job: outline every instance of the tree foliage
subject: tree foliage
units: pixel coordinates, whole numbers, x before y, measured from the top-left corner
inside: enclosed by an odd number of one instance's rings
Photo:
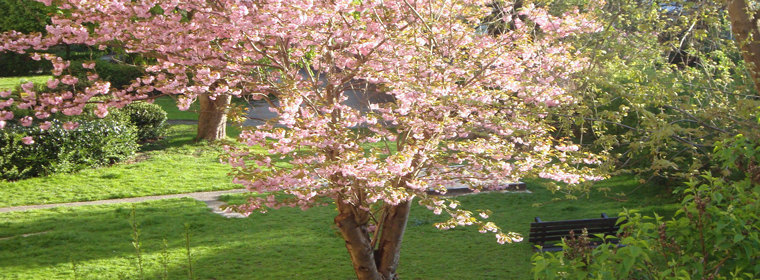
[[[592,66],[577,79],[580,91],[586,103],[580,114],[573,116],[576,125],[565,128],[587,144],[613,151],[610,157],[618,159],[617,166],[621,172],[631,172],[641,175],[642,182],[656,177],[687,178],[710,168],[714,143],[738,134],[757,135],[756,108],[760,105],[747,65],[741,57],[739,45],[732,34],[727,6],[714,1],[649,1],[622,0],[607,2],[602,8],[593,10],[605,30],[581,37],[575,43],[579,50],[592,56]],[[542,1],[556,12],[563,12],[565,5],[555,5],[555,1]],[[569,1],[584,6],[584,1]]]
[[[656,215],[652,217],[644,216],[634,210],[626,210],[620,214],[621,231],[617,237],[611,235],[606,238],[619,238],[621,246],[610,243],[591,249],[585,246],[582,241],[587,235],[579,237],[580,242],[564,240],[564,251],[556,253],[542,252],[533,256],[535,279],[757,279],[760,275],[760,233],[760,221],[757,216],[760,211],[760,187],[757,183],[758,171],[756,167],[758,143],[740,135],[718,145],[716,151],[726,167],[735,167],[737,162],[742,162],[746,172],[746,178],[738,181],[725,180],[705,173],[701,182],[695,180],[687,184],[681,206],[672,219],[668,220]]]
[[[55,7],[47,6],[38,2],[30,0],[9,0],[0,2],[0,32],[7,32],[13,30],[24,33],[45,32],[45,28],[50,22],[50,16],[56,12]]]
[[[120,107],[136,100],[149,98],[152,91],[178,96],[180,108],[186,109],[198,97],[217,99],[244,95],[266,100],[278,117],[241,133],[240,144],[229,144],[227,160],[233,167],[234,180],[252,191],[272,194],[238,210],[248,212],[284,206],[308,207],[322,203],[321,197],[331,198],[338,208],[337,222],[359,279],[394,279],[410,204],[415,197],[436,213],[448,213],[452,218],[435,226],[443,229],[477,224],[482,232],[492,232],[500,243],[522,240],[518,234],[502,230],[487,220],[489,211],[464,211],[456,200],[428,194],[430,188],[445,194],[445,186],[461,182],[478,191],[503,188],[505,182],[531,175],[575,185],[603,178],[593,167],[603,159],[582,149],[570,139],[551,134],[564,121],[561,115],[573,115],[581,106],[571,80],[591,63],[569,43],[573,36],[599,30],[600,26],[578,10],[555,16],[533,5],[525,5],[516,15],[508,2],[500,7],[509,12],[494,20],[512,23],[512,29],[502,34],[488,34],[482,21],[494,10],[486,1],[461,0],[327,1],[244,1],[230,0],[200,1],[138,0],[81,1],[43,0],[66,11],[63,16],[55,18],[46,36],[3,32],[0,51],[31,52],[61,43],[84,44],[100,48],[117,45],[129,53],[139,53],[158,61],[146,69],[148,73],[124,89],[111,89],[109,83],[101,80],[92,62],[84,62],[91,84],[71,90],[58,89],[58,83],[74,87],[78,79],[67,73],[69,62],[50,54],[33,54],[33,58],[53,62],[52,92],[35,92],[31,84],[18,93],[0,93],[4,107],[31,108],[43,119],[50,110],[78,115],[86,102],[98,103],[97,113],[105,116],[107,107]],[[346,102],[353,94],[365,102],[362,107],[348,106]],[[288,165],[273,165],[271,157],[290,158]],[[269,155],[255,153],[251,146],[265,147]],[[368,95],[385,96],[384,102],[373,101]],[[14,117],[2,110],[3,122]]]

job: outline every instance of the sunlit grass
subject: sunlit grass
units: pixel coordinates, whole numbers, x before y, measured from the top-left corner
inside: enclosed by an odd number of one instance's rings
[[[204,203],[188,199],[170,199],[136,204],[147,279],[159,279],[162,268],[159,262],[163,238],[169,243],[170,279],[185,279],[187,262],[182,239],[185,223],[190,227],[194,272],[197,279],[355,279],[344,244],[332,223],[336,212],[332,204],[303,211],[290,208],[269,211],[265,214],[255,213],[244,219],[228,219],[210,212]],[[76,263],[78,279],[119,279],[120,275],[134,280],[137,270],[128,217],[132,207],[128,204],[109,205],[51,209],[20,212],[0,213],[0,237],[13,237],[0,241],[0,279],[73,279],[72,261]],[[414,203],[404,240],[399,269],[401,279],[530,279],[532,248],[529,242],[499,246],[492,234],[480,234],[473,226],[439,232],[432,224],[445,220],[445,215],[437,216],[425,208]],[[489,219],[504,229],[525,233],[536,215],[547,221],[598,217],[603,211],[613,217],[625,207],[641,209],[645,212],[672,213],[678,206],[659,196],[653,188],[636,192],[624,202],[604,197],[603,193],[593,192],[589,200],[547,202],[558,196],[529,180],[528,187],[533,193],[486,193],[458,197],[465,209],[489,209],[494,211]],[[630,190],[637,185],[631,177],[617,177],[600,184],[617,192]],[[230,202],[242,202],[242,194],[224,197]],[[26,237],[21,234],[46,232]],[[533,207],[537,203],[547,203],[539,207]]]
[[[235,189],[241,186],[231,183],[231,178],[226,175],[230,169],[228,165],[220,163],[221,148],[204,142],[193,143],[195,125],[177,125],[169,127],[169,134],[166,138],[143,147],[146,152],[139,154],[134,160],[104,168],[90,169],[70,174],[55,174],[50,176],[34,178],[12,182],[0,182],[0,207],[96,200],[206,191]]]
[[[19,85],[31,81],[37,84],[45,83],[53,77],[45,74],[41,76],[34,76],[12,77],[0,77],[0,90],[13,90]]]

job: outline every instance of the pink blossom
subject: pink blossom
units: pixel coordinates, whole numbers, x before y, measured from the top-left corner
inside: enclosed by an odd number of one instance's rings
[[[9,111],[0,111],[0,120],[8,120],[13,119],[14,116],[13,112]]]
[[[9,99],[4,101],[0,101],[0,109],[3,109],[12,105],[14,101],[14,99],[12,98]]]
[[[25,92],[29,93],[33,92],[33,89],[34,85],[31,81],[21,85],[21,87]]]
[[[58,85],[60,81],[59,79],[51,79],[47,81],[47,84],[48,88],[53,89],[55,89]]]
[[[35,143],[35,142],[31,136],[27,136],[22,138],[22,143],[26,145],[30,145],[34,143]]]
[[[67,122],[63,124],[63,128],[66,130],[73,130],[79,127],[81,125],[77,122]]]
[[[51,122],[47,121],[46,122],[39,124],[39,128],[43,130],[46,130],[50,128],[52,124]]]
[[[0,97],[6,98],[11,95],[12,91],[10,90],[6,90],[8,91],[0,91]]]
[[[32,123],[33,119],[29,116],[25,116],[19,120],[22,126],[30,126]]]
[[[65,75],[61,80],[62,83],[69,85],[74,85],[78,82],[78,78],[74,77],[70,75]]]
[[[103,118],[107,116],[109,112],[107,108],[107,105],[103,103],[101,103],[97,105],[97,110],[96,108],[95,113],[98,117]]]
[[[0,120],[0,129],[3,129],[5,127],[6,123],[6,121],[2,120]]]
[[[63,82],[65,89],[25,96],[6,105],[35,110],[37,118],[60,111],[67,115],[81,114],[85,104],[99,102],[94,114],[105,118],[109,107],[120,108],[131,102],[151,96],[154,90],[177,98],[179,108],[186,111],[200,94],[211,94],[212,101],[223,95],[246,95],[273,103],[259,115],[248,114],[264,123],[240,134],[240,144],[226,148],[224,162],[233,166],[233,181],[255,192],[273,194],[265,200],[253,198],[241,212],[261,211],[284,206],[307,208],[317,204],[318,197],[341,197],[346,208],[364,213],[381,205],[397,205],[417,197],[435,214],[449,213],[452,219],[435,225],[442,229],[478,224],[482,231],[495,232],[499,243],[520,241],[519,235],[501,232],[495,225],[482,222],[491,212],[479,211],[480,218],[454,201],[428,196],[428,186],[439,190],[456,181],[493,189],[500,178],[516,179],[528,174],[571,183],[599,177],[576,166],[557,164],[564,157],[569,162],[598,162],[596,157],[581,158],[580,147],[555,142],[545,112],[552,106],[562,107],[567,115],[576,114],[572,93],[564,90],[590,65],[565,37],[599,28],[588,16],[576,11],[558,17],[532,4],[519,12],[528,17],[530,25],[514,16],[514,28],[500,37],[474,33],[472,24],[491,10],[479,1],[414,1],[421,8],[413,12],[403,0],[370,1],[329,0],[299,1],[109,1],[79,1],[55,2],[71,12],[54,17],[46,35],[11,33],[1,34],[0,51],[35,52],[59,44],[84,44],[101,49],[117,41],[127,53],[149,54],[157,60],[145,70],[148,74],[115,91],[92,70],[86,77],[93,85],[79,87],[77,77],[62,75],[71,63],[52,54],[35,54],[52,62],[56,78],[46,84],[53,90]],[[384,97],[354,109],[348,99],[373,93],[382,90]],[[183,17],[175,13],[151,14],[155,4],[167,11],[194,10],[193,17]],[[276,201],[275,194],[294,195],[290,201]],[[13,113],[0,110],[0,120],[13,119]],[[90,60],[81,66],[93,70],[97,64]],[[64,129],[75,129],[79,124],[67,121]],[[534,33],[533,23],[538,23],[542,32]],[[427,24],[419,24],[417,12],[421,14]],[[52,124],[45,121],[39,128],[49,129]],[[24,91],[33,91],[32,84],[27,84]],[[5,100],[11,92],[0,92]],[[83,23],[98,23],[84,28]]]
[[[39,112],[35,112],[35,117],[38,119],[44,119],[49,117],[50,115],[50,113],[45,111],[37,111]]]

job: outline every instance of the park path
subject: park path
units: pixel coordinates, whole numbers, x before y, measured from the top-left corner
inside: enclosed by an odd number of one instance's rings
[[[44,209],[60,207],[73,207],[89,205],[97,205],[123,203],[135,203],[139,202],[166,199],[189,197],[205,203],[211,209],[213,213],[221,215],[228,218],[243,218],[244,216],[239,213],[227,213],[220,208],[226,203],[218,200],[221,195],[249,192],[244,189],[235,189],[233,190],[201,192],[178,194],[149,196],[130,198],[114,199],[80,202],[34,205],[6,207],[0,208],[0,212],[24,211],[36,209]]]
[[[23,211],[38,209],[46,209],[60,207],[73,207],[91,205],[116,204],[119,203],[134,203],[146,201],[188,197],[204,202],[211,209],[213,213],[221,215],[228,218],[241,218],[246,217],[239,213],[233,213],[225,212],[221,207],[226,203],[219,201],[219,197],[226,194],[233,194],[249,192],[244,189],[234,189],[232,190],[200,192],[177,194],[148,196],[140,197],[102,200],[79,202],[17,206],[0,208],[0,213],[4,212]],[[455,195],[473,194],[472,190],[462,184],[458,184],[453,186],[448,186],[448,195]],[[531,193],[526,188],[523,182],[505,183],[505,189],[500,192],[522,192]],[[433,196],[438,194],[431,190],[427,192]]]

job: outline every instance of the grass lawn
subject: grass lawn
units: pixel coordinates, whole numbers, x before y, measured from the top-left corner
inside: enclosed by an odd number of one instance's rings
[[[184,111],[179,110],[176,104],[176,100],[169,96],[162,96],[154,100],[154,104],[160,105],[167,113],[168,119],[173,120],[198,120],[199,102],[193,102],[188,110]],[[248,106],[248,102],[246,100],[239,98],[232,98],[232,105],[243,106]]]
[[[231,183],[231,178],[226,176],[229,166],[219,162],[218,157],[222,149],[203,143],[192,143],[195,133],[196,125],[177,125],[169,127],[169,136],[150,145],[143,146],[144,151],[131,162],[118,164],[105,168],[89,169],[71,174],[55,174],[50,176],[34,178],[12,182],[0,182],[0,207],[36,204],[45,204],[80,201],[84,201],[203,191],[235,189],[241,186]]]
[[[0,77],[0,90],[6,90],[11,89],[11,90],[15,89],[17,85],[31,81],[37,84],[41,83],[45,83],[53,77],[48,75],[41,76],[35,76],[13,77]]]
[[[189,227],[192,265],[195,279],[355,279],[344,244],[332,222],[336,212],[333,205],[303,211],[296,209],[279,209],[264,214],[256,213],[245,219],[228,219],[210,212],[204,203],[189,199],[169,199],[135,204],[146,279],[162,279],[163,239],[167,240],[167,266],[170,279],[187,279],[188,259],[183,237],[185,226]],[[129,219],[133,204],[105,205],[0,213],[0,279],[139,279]],[[82,201],[237,188],[226,175],[229,167],[218,162],[219,148],[203,143],[193,143],[195,125],[171,125],[168,137],[142,147],[143,152],[131,162],[69,174],[61,174],[12,182],[0,182],[0,207],[46,203]],[[414,203],[404,241],[399,270],[402,279],[530,279],[532,248],[528,242],[499,246],[492,234],[480,234],[474,226],[439,232],[432,224],[445,219]],[[530,193],[486,193],[458,197],[466,210],[489,209],[493,211],[490,219],[506,230],[525,233],[536,215],[547,221],[598,217],[603,212],[615,217],[624,207],[640,209],[644,213],[656,212],[669,216],[678,208],[663,190],[649,186],[640,189],[622,201],[609,198],[599,191],[577,201],[550,201],[561,196],[541,187],[538,180],[526,180]],[[627,192],[638,186],[634,177],[619,176],[597,184],[611,189],[610,194]],[[168,96],[155,101],[169,111],[170,119],[197,120],[197,113],[179,111]],[[232,195],[222,198],[230,203],[241,203],[246,195]],[[0,79],[0,90],[5,84],[7,79]],[[233,136],[239,131],[232,129],[229,134]]]
[[[166,238],[168,245],[170,279],[187,279],[187,260],[182,237],[185,223],[190,227],[194,276],[198,279],[354,279],[354,275],[342,241],[331,222],[336,213],[333,206],[319,207],[305,211],[287,208],[271,211],[265,214],[255,213],[244,219],[228,219],[209,212],[204,203],[188,199],[174,199],[135,204],[140,231],[146,279],[159,279],[163,270],[161,264],[162,240]],[[0,213],[0,237],[12,237],[0,240],[0,279],[72,279],[75,265],[78,279],[117,279],[122,277],[138,279],[129,221],[131,203],[71,208],[60,208],[22,212]],[[432,224],[444,219],[419,205],[414,204],[404,242],[399,270],[402,279],[530,279],[530,258],[533,254],[530,243],[499,245],[492,234],[479,234],[474,226],[439,232]],[[602,211],[614,216],[624,207],[641,209],[645,212],[672,213],[678,208],[651,189],[640,189],[624,202],[606,198],[600,193],[593,193],[590,199],[552,202],[536,208],[533,204],[546,202],[557,196],[529,181],[528,188],[534,193],[487,193],[458,197],[466,209],[490,209],[494,211],[490,219],[505,229],[525,233],[536,215],[547,221],[564,219],[597,218]],[[611,187],[614,192],[629,190],[637,185],[630,177],[617,177],[599,185]],[[243,201],[240,194],[224,198],[232,203]],[[46,232],[25,237],[21,234]]]
[[[189,109],[185,111],[182,111],[177,107],[176,102],[172,97],[168,96],[164,96],[158,98],[154,100],[154,104],[161,106],[167,113],[168,119],[173,120],[198,120],[199,103],[197,102],[192,103]]]

